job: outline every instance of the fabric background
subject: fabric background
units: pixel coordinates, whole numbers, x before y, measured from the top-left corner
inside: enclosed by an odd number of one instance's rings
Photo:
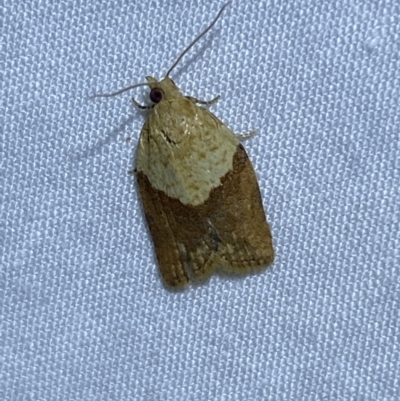
[[[86,100],[94,92],[110,92],[144,80],[145,74],[161,78],[186,45],[214,18],[222,4],[218,1],[42,1],[5,0],[1,8],[1,30],[0,291],[0,399],[8,401],[99,400],[400,400],[400,131],[400,4],[398,0],[300,0],[232,1],[211,33],[186,56],[172,76],[184,93],[206,99],[219,94],[223,97],[211,109],[237,133],[257,129],[259,135],[244,143],[258,174],[264,205],[272,228],[277,257],[273,266],[261,274],[239,279],[214,276],[207,284],[174,294],[162,286],[133,178],[126,173],[133,165],[134,151],[145,116],[130,105],[131,95],[143,102],[147,93],[144,87],[111,99]]]

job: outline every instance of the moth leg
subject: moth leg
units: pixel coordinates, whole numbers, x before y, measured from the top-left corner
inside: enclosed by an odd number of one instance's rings
[[[142,105],[139,103],[133,98],[131,99],[133,104],[138,108],[143,110],[152,108],[155,106],[151,105]]]
[[[258,133],[254,130],[246,133],[236,134],[234,135],[240,140],[246,140],[255,136]]]
[[[196,103],[204,105],[211,105],[217,102],[220,98],[220,96],[219,95],[214,98],[208,101],[200,100],[194,97],[188,96],[186,96],[186,98]]]

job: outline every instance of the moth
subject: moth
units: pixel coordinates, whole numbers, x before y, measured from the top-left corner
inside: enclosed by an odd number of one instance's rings
[[[111,94],[96,96],[113,96],[139,86],[149,86],[151,105],[143,106],[132,99],[136,106],[151,110],[141,132],[136,157],[135,173],[145,216],[152,236],[162,278],[167,286],[173,288],[184,288],[191,281],[202,282],[208,278],[218,269],[226,273],[243,274],[260,270],[273,262],[274,254],[270,229],[266,219],[256,175],[245,149],[240,142],[241,136],[235,135],[227,126],[205,107],[217,101],[219,97],[207,102],[182,94],[169,75],[182,58],[215,24],[228,3],[223,6],[214,20],[181,54],[161,81],[147,76],[147,82],[134,85]]]

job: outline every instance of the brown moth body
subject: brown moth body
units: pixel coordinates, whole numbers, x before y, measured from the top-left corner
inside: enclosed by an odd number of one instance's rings
[[[97,97],[107,97],[116,95],[139,86],[150,86],[152,106],[142,106],[133,100],[138,107],[152,109],[142,129],[137,153],[135,170],[143,207],[153,241],[162,277],[167,286],[174,288],[182,288],[192,279],[197,282],[205,280],[217,269],[230,273],[242,274],[260,270],[273,262],[274,256],[271,234],[264,211],[255,172],[247,155],[237,136],[212,113],[198,104],[210,104],[216,101],[205,102],[183,95],[168,75],[193,45],[212,28],[228,3],[223,6],[214,20],[181,54],[161,81],[147,76],[147,83],[136,84],[111,94],[97,95]]]

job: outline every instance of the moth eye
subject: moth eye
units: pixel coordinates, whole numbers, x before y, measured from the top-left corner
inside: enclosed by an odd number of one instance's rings
[[[157,104],[158,103],[162,100],[164,94],[162,90],[159,88],[152,88],[150,94],[150,98],[152,102]]]

